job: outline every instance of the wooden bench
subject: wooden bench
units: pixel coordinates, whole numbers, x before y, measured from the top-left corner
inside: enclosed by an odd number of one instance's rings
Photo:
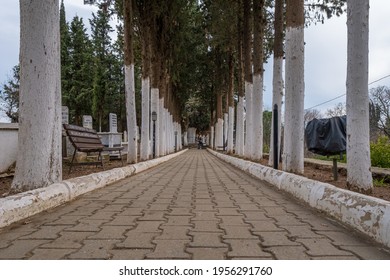
[[[123,149],[123,147],[105,147],[102,143],[100,138],[95,130],[74,125],[64,124],[63,126],[70,141],[75,149],[72,159],[70,164],[69,173],[70,174],[74,161],[77,151],[81,152],[90,153],[98,153],[98,160],[91,162],[80,162],[76,164],[83,165],[96,165],[100,164],[104,170],[104,166],[102,154],[103,151],[109,151],[107,152],[115,151],[119,152],[119,154],[123,167],[123,161],[121,152]]]

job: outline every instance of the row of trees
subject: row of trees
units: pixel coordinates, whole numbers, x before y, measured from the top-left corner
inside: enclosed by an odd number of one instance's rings
[[[171,152],[174,132],[182,133],[189,124],[205,130],[204,120],[209,119],[211,142],[222,147],[224,138],[228,140],[228,151],[256,160],[261,158],[263,149],[262,104],[263,62],[274,52],[274,103],[280,108],[283,92],[282,66],[285,41],[286,76],[283,169],[290,172],[303,173],[303,137],[304,113],[303,106],[304,84],[304,26],[312,20],[322,20],[323,10],[328,16],[341,13],[345,0],[313,0],[306,3],[302,0],[287,0],[285,7],[283,0],[269,1],[234,0],[223,1],[146,0],[99,1],[99,13],[91,20],[92,40],[88,41],[80,19],[74,19],[68,28],[58,10],[58,1],[43,5],[21,0],[21,17],[20,140],[20,150],[14,183],[15,188],[33,188],[57,181],[61,178],[58,141],[60,130],[58,106],[61,98],[60,83],[62,79],[63,103],[76,102],[69,105],[76,123],[85,108],[92,108],[100,128],[106,111],[126,105],[126,125],[129,141],[128,162],[136,162],[137,155],[136,127],[141,125],[141,140],[140,155],[142,160],[150,157],[150,111],[157,112],[156,135],[159,144],[156,150],[157,156]],[[368,190],[373,185],[369,169],[368,122],[367,54],[368,42],[368,0],[348,2],[348,69],[347,106],[350,162],[355,163],[348,168],[350,186]],[[114,12],[120,20],[118,40],[110,50],[108,18]],[[42,134],[41,144],[48,153],[37,156],[37,140],[28,135]],[[76,42],[89,46],[94,51],[76,49]],[[140,80],[141,98],[136,98],[135,85]],[[57,34],[70,44],[58,45]],[[52,29],[36,28],[50,24]],[[141,103],[136,114],[136,100]],[[353,64],[362,59],[360,67]],[[362,13],[367,15],[362,18],[355,16]],[[59,65],[60,55],[62,60],[61,71]],[[61,19],[61,31],[57,23]],[[33,125],[43,119],[39,126]],[[223,121],[227,129],[223,131]],[[365,141],[357,141],[357,137]]]

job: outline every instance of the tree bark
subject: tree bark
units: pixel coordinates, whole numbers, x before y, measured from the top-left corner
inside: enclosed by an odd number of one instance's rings
[[[373,186],[371,168],[369,136],[369,107],[368,84],[368,67],[369,63],[368,59],[369,43],[369,0],[362,0],[356,1],[347,0],[347,28],[348,32],[347,55],[347,153],[347,184],[350,189],[357,190],[364,193],[371,193]]]
[[[12,186],[13,189],[24,190],[40,188],[62,180],[61,135],[61,91],[60,58],[59,6],[59,1],[34,1],[20,0],[20,32],[21,36],[20,45],[20,92],[18,152],[15,175]]]
[[[253,1],[254,32],[254,43],[253,66],[254,70],[253,79],[252,114],[253,122],[253,137],[251,158],[254,160],[260,160],[263,155],[263,71],[263,41],[265,21],[264,14],[264,0]]]
[[[283,170],[294,173],[303,174],[304,168],[304,0],[287,0],[287,11],[286,48],[286,82],[285,115],[283,165]]]
[[[138,160],[138,152],[137,145],[138,147],[137,136],[136,109],[135,104],[135,91],[134,68],[133,40],[133,13],[132,0],[123,0],[124,18],[124,52],[125,74],[125,88],[126,108],[127,130],[127,137],[128,141],[127,152],[127,163],[136,163]]]
[[[246,110],[245,119],[245,140],[244,155],[248,158],[252,158],[253,140],[253,111],[252,107],[253,85],[252,60],[251,61],[252,46],[252,42],[251,38],[252,32],[250,24],[251,10],[251,0],[244,0],[243,3],[244,23],[243,26],[243,42],[245,83],[244,81],[245,97],[245,106]]]
[[[228,123],[227,128],[228,126],[227,139],[227,153],[232,154],[234,149],[234,145],[233,141],[234,133],[233,134],[234,126],[234,101],[233,97],[234,93],[234,71],[233,58],[233,54],[230,54],[229,59],[229,79],[228,98],[227,96],[228,102]]]
[[[150,153],[150,142],[149,133],[150,127],[149,123],[150,119],[150,110],[149,106],[150,100],[150,61],[151,41],[150,26],[144,26],[144,33],[142,49],[142,62],[143,66],[142,73],[142,115],[141,138],[140,156],[141,160],[148,160]]]
[[[284,54],[283,47],[283,25],[284,21],[283,12],[284,0],[275,0],[275,10],[274,33],[275,31],[274,40],[274,51],[273,74],[273,87],[272,110],[276,104],[278,111],[277,117],[278,121],[278,160],[280,157],[280,153],[281,149],[280,145],[281,141],[281,117],[282,101],[284,93],[283,70],[283,58]],[[274,128],[272,124],[271,129],[269,160],[269,165],[273,166],[274,163],[273,158],[274,145],[273,142]],[[274,116],[272,116],[272,123],[273,125]]]

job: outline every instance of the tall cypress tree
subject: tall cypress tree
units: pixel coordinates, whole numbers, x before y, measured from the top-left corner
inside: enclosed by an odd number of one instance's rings
[[[61,68],[61,81],[62,103],[63,105],[67,105],[69,106],[67,101],[69,96],[69,83],[70,79],[69,66],[69,49],[68,51],[70,40],[70,36],[69,25],[66,19],[66,15],[65,8],[63,0],[62,0],[60,8],[60,36]]]
[[[69,94],[66,99],[67,103],[70,107],[70,117],[73,122],[80,125],[82,121],[82,115],[87,114],[91,114],[93,87],[93,70],[94,66],[93,63],[92,44],[88,37],[85,26],[82,19],[75,15],[70,25],[69,59],[69,64],[67,65],[69,72],[70,78],[67,83],[69,88]]]
[[[109,23],[109,14],[105,5],[100,5],[99,9],[96,14],[93,13],[90,21],[92,33],[92,39],[94,51],[94,70],[93,93],[93,100],[92,104],[93,114],[98,123],[98,127],[99,131],[102,131],[102,126],[106,125],[107,121],[105,118],[107,114],[107,103],[111,90],[111,72],[113,56],[112,53],[111,39],[108,33],[112,32],[112,28]]]

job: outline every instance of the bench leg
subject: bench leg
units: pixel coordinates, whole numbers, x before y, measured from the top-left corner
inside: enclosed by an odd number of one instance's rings
[[[119,149],[119,153],[121,160],[122,166],[124,166],[123,162],[123,158],[120,150]]]
[[[100,162],[103,169],[104,171],[104,167],[103,158],[100,150],[99,154]]]
[[[71,171],[73,165],[74,159],[77,151],[75,148],[73,155],[69,170],[68,175],[72,172]]]

